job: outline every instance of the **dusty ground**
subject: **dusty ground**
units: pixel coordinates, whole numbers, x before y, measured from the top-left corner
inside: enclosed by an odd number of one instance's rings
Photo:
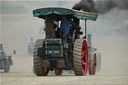
[[[32,74],[27,73],[23,74],[19,73],[21,74],[17,73],[2,73],[1,76],[1,85],[128,85],[128,74],[123,74],[119,75],[113,74],[98,74],[95,76],[75,76],[72,74],[73,75],[69,74],[65,74],[61,76],[50,75],[46,77],[38,77]]]
[[[2,71],[0,71],[0,85],[128,85],[128,73],[123,73],[125,72],[119,73],[105,73],[107,72],[103,73],[102,71],[102,73],[98,73],[94,76],[86,75],[88,76],[75,76],[73,73],[69,74],[69,72],[63,72],[65,73],[61,76],[55,76],[54,74],[50,74],[46,77],[38,77],[32,73],[32,57],[30,56],[25,57],[25,56],[23,57],[13,57],[14,64],[13,65],[11,68],[10,72],[9,73],[5,73]]]

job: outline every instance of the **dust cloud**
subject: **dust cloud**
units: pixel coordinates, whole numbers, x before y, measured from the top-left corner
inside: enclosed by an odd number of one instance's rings
[[[23,73],[28,72],[32,73],[33,65],[33,57],[27,54],[27,47],[30,40],[31,36],[33,36],[35,41],[38,38],[45,38],[45,34],[44,30],[42,34],[38,33],[41,28],[42,30],[44,26],[43,24],[43,20],[33,17],[32,12],[33,9],[50,6],[56,6],[56,2],[52,3],[52,5],[49,2],[45,1],[40,2],[40,1],[35,3],[34,1],[24,2],[26,1],[17,2],[15,1],[11,2],[5,1],[1,3],[3,3],[7,5],[8,6],[2,6],[1,10],[12,10],[10,7],[15,8],[14,15],[12,12],[7,14],[0,14],[1,16],[1,28],[2,38],[1,40],[4,45],[4,48],[7,53],[12,55],[13,61],[14,63],[11,69],[11,72],[15,72],[13,73],[19,72]],[[122,11],[115,8],[110,11],[111,12],[104,14],[106,15],[99,15],[97,21],[88,21],[87,27],[87,32],[92,34],[92,41],[93,47],[97,48],[100,53],[101,51],[102,59],[102,67],[101,72],[107,72],[105,73],[114,72],[121,73],[128,72],[128,44],[127,46],[128,40],[128,16],[128,12],[126,11]],[[67,1],[68,7],[73,8],[69,5],[73,3],[75,4],[75,2],[71,1]],[[17,13],[18,7],[23,7],[22,9],[22,13]],[[13,55],[12,52],[14,50],[18,51],[16,55]],[[82,30],[84,33],[84,27],[81,23]],[[5,13],[7,12],[2,12]]]

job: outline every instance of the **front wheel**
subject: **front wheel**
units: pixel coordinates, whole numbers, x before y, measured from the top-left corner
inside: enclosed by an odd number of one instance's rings
[[[96,71],[99,72],[100,72],[101,68],[101,53],[97,52],[96,55]]]
[[[89,58],[89,74],[91,75],[95,75],[96,73],[96,53],[92,53],[90,57]]]

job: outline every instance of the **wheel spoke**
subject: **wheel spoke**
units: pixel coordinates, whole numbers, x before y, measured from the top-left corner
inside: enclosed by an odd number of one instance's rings
[[[86,65],[87,64],[83,61],[82,60],[82,64]]]
[[[74,50],[75,52],[74,52],[74,62],[75,64],[74,64],[74,70],[76,75],[84,75],[85,76],[87,74],[87,70],[88,70],[88,47],[87,47],[87,43],[86,40],[83,40],[83,42],[80,42],[79,47],[81,44],[82,48],[76,49],[74,48],[75,50]],[[76,54],[78,53],[79,54],[79,52],[81,52],[81,58],[79,58],[80,56],[77,56],[75,55]],[[77,44],[75,44],[77,46],[78,43],[79,43],[79,41],[76,40],[75,42],[77,42]],[[81,66],[81,67],[78,67],[78,66]],[[79,62],[81,62],[80,64]],[[79,60],[78,59],[79,59]]]

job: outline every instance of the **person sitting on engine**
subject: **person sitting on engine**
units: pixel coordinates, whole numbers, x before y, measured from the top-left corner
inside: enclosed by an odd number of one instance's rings
[[[46,33],[46,39],[52,38],[56,38],[54,25],[54,22],[51,18],[47,17],[45,23],[45,29],[44,29]]]

